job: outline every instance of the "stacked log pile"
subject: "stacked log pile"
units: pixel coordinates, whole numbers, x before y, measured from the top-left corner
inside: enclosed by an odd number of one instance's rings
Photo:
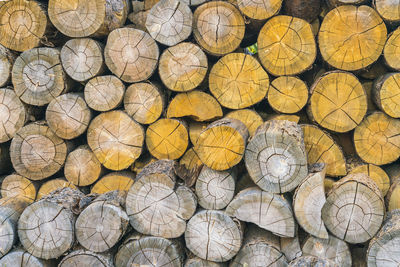
[[[318,266],[400,266],[400,37],[400,2],[389,0],[237,0],[218,1],[196,0],[0,0],[0,175],[0,266],[163,266],[210,267]]]

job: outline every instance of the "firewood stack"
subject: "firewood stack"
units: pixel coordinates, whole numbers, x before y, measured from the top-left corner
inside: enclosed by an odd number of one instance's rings
[[[400,2],[391,0],[140,0],[0,0],[0,175],[0,266],[101,266],[106,267],[145,266],[191,267],[344,266],[400,266],[400,41]]]

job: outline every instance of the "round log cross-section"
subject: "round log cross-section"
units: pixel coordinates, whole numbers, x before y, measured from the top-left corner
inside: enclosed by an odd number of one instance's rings
[[[161,116],[165,106],[164,99],[162,92],[156,85],[148,82],[141,82],[130,85],[127,89],[124,98],[124,106],[126,113],[132,117],[136,121],[142,124],[150,124],[154,122]]]
[[[239,163],[243,157],[248,137],[248,131],[245,125],[240,121],[235,119],[225,118],[212,123],[205,129],[200,134],[196,142],[195,151],[202,162],[210,168],[216,170],[226,170],[231,168]]]
[[[254,136],[250,141],[246,149],[245,156],[245,164],[251,178],[261,188],[266,191],[276,193],[282,193],[291,191],[297,187],[304,179],[307,175],[307,158],[304,145],[302,129],[296,123],[283,120],[279,121],[273,120],[265,123],[258,128]]]
[[[94,110],[102,112],[111,110],[115,108],[121,104],[124,96],[125,90],[125,86],[120,79],[112,75],[107,75],[105,76],[98,76],[88,81],[84,89],[84,97],[86,102],[88,106]]]
[[[36,48],[23,52],[16,60],[12,72],[12,84],[13,82],[15,92],[20,99],[24,102],[31,105],[40,106],[46,105],[53,99],[64,92],[68,90],[68,84],[66,75],[61,65],[59,49],[42,47],[43,48]]]
[[[130,189],[134,182],[135,177],[134,173],[126,171],[123,172],[112,172],[104,176],[97,181],[93,186],[91,190],[92,195],[93,194],[103,194],[108,192],[117,190],[119,191],[123,191],[127,193],[129,189]]]
[[[95,76],[98,76],[104,69],[103,53],[103,49],[102,45],[98,42],[92,39],[88,38],[80,38],[78,39],[71,39],[65,43],[61,50],[61,60],[63,67],[68,75],[75,80],[81,82],[85,81]]]
[[[243,17],[238,9],[227,1],[210,1],[198,7],[194,13],[194,17],[193,34],[195,39],[202,48],[209,53],[216,56],[220,56],[231,52],[238,48],[244,36],[245,30],[245,23]]]
[[[73,93],[69,93],[58,96],[51,101],[47,107],[46,112],[46,120],[50,128],[55,134],[61,138],[66,139],[73,139],[79,136],[85,132],[89,124],[91,117],[91,112],[81,94]]]
[[[192,31],[192,27],[193,15],[188,5],[182,1],[176,0],[161,0],[153,6],[147,16],[146,23],[146,27],[152,38],[161,43],[168,46],[173,46],[188,38]]]
[[[248,17],[252,19],[259,20],[265,20],[271,17],[277,13],[278,13],[281,8],[283,0],[237,0],[237,4],[241,12]]]
[[[331,71],[333,72],[328,72],[315,81],[310,90],[311,92],[310,103],[308,112],[313,120],[326,129],[337,132],[347,132],[353,129],[359,124],[360,124],[367,111],[367,95],[362,85],[357,78],[357,77],[350,73],[341,71]],[[336,89],[340,87],[340,91]]]
[[[243,53],[232,53],[220,59],[211,69],[209,79],[209,85],[210,91],[222,106],[232,109],[242,109],[253,105],[264,99],[267,93],[269,86],[269,77],[257,60],[251,56]]]
[[[165,86],[169,89],[174,91],[183,92],[191,90],[199,86],[206,76],[208,65],[207,58],[204,52],[197,45],[188,42],[184,42],[165,50],[160,57],[159,70],[160,77]]]
[[[358,173],[359,174],[350,174],[336,183],[328,194],[326,202],[322,209],[322,218],[328,230],[337,237],[349,243],[362,243],[367,241],[373,237],[379,230],[383,221],[385,209],[382,197],[378,187],[367,175]]]
[[[147,79],[152,75],[156,68],[159,56],[159,49],[156,43],[148,33],[134,28],[120,28],[111,32],[108,36],[107,43],[104,51],[105,62],[111,72],[112,72],[123,81],[132,83],[142,81]]]
[[[88,129],[87,136],[88,144],[99,161],[107,168],[113,170],[122,170],[127,168],[141,155],[144,138],[144,129],[123,111],[109,111],[111,112],[102,113],[92,120]]]
[[[363,161],[377,165],[382,165],[391,163],[397,160],[400,156],[400,121],[390,117],[381,112],[375,112],[365,118],[361,124],[355,129],[353,139],[354,137],[354,145],[357,153]]]
[[[224,262],[229,260],[237,254],[241,246],[242,240],[242,236],[241,227],[231,218],[222,211],[210,210],[203,210],[193,216],[188,223],[185,234],[186,247],[195,255],[203,259],[216,262]],[[207,246],[203,246],[202,244],[207,244]]]
[[[374,9],[365,5],[359,7],[352,5],[344,5],[331,10],[324,18],[319,31],[318,38],[320,51],[323,58],[327,63],[336,68],[351,71],[362,69],[370,65],[376,61],[381,54],[385,44],[387,36],[387,29],[382,19]]]
[[[48,23],[46,14],[42,4],[36,1],[28,0],[18,0],[14,1],[5,1],[0,7],[0,43],[6,47],[18,51],[25,51],[35,47],[39,46],[42,37],[44,37]]]
[[[269,72],[275,76],[288,75],[293,75],[301,73],[308,69],[315,60],[316,56],[316,45],[313,33],[310,24],[304,20],[293,17],[281,15],[272,18],[264,25],[259,34],[257,42],[258,46],[258,56],[262,64],[267,70]]]
[[[115,267],[138,266],[154,266],[177,267],[183,267],[183,257],[184,253],[180,244],[175,240],[171,240],[160,237],[144,236],[140,237],[136,235],[127,238],[121,246],[115,256]]]
[[[13,90],[9,88],[0,88],[0,93],[0,143],[6,142],[13,138],[16,132],[21,129],[27,120],[27,114],[26,110],[24,106]]]
[[[18,173],[32,180],[40,180],[48,177],[54,174],[61,169],[66,159],[67,149],[66,143],[53,132],[50,129],[44,122],[35,122],[25,126],[19,130],[11,142],[10,151],[11,160],[14,168]]]

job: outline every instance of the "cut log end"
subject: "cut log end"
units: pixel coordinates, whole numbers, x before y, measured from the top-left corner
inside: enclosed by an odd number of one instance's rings
[[[311,88],[311,93],[309,109],[308,111],[313,120],[326,129],[337,132],[347,132],[353,129],[360,124],[366,113],[367,109],[367,95],[362,85],[356,77],[350,73],[339,71],[334,71],[323,74],[323,76],[316,80]],[[342,88],[338,92],[337,88]]]
[[[36,122],[27,125],[20,129],[11,142],[10,151],[11,160],[14,168],[18,173],[32,180],[40,180],[48,177],[54,174],[61,169],[65,161],[67,152],[67,146],[64,141],[53,133],[47,125],[42,122]]]
[[[51,266],[51,262],[38,258],[34,256],[28,252],[22,249],[17,248],[13,250],[6,255],[0,259],[0,265],[3,266],[8,266],[39,267],[49,267]]]
[[[127,168],[141,155],[144,138],[144,132],[142,127],[132,119],[129,115],[122,111],[109,111],[111,112],[102,113],[92,120],[89,126],[87,134],[88,145],[94,153],[98,160],[107,168],[113,170],[122,170]]]
[[[142,124],[150,124],[154,122],[161,116],[165,106],[164,99],[162,92],[157,85],[147,82],[143,82],[130,85],[127,89],[124,98],[124,107],[127,114],[131,116],[136,121]]]
[[[73,79],[77,81],[82,82],[99,75],[103,71],[104,67],[103,58],[103,50],[102,45],[98,42],[92,39],[88,38],[82,38],[80,39],[71,39],[65,43],[61,50],[61,61],[64,69],[69,76]]]
[[[7,48],[0,44],[0,87],[6,86],[11,77],[12,66],[13,66],[16,57],[17,56],[13,53]]]
[[[234,119],[221,119],[211,124],[204,130],[200,133],[195,146],[195,151],[203,163],[212,169],[217,170],[226,170],[238,164],[244,155],[245,147],[248,137],[248,131],[245,125],[239,121]]]
[[[179,120],[173,119],[160,119],[154,123],[149,126],[146,132],[146,144],[149,151],[152,155],[158,159],[177,159],[181,157],[185,152],[188,146],[188,133],[187,126]]]
[[[58,265],[60,267],[64,267],[85,266],[108,267],[114,267],[113,260],[111,256],[112,255],[105,254],[101,254],[95,253],[91,251],[80,249],[69,253],[62,259]]]
[[[0,124],[2,125],[0,128],[0,143],[6,142],[13,138],[17,131],[21,129],[27,120],[28,116],[26,110],[24,106],[13,90],[9,88],[0,88]],[[3,71],[0,65],[0,73]]]
[[[85,186],[93,184],[97,180],[101,174],[102,169],[101,167],[101,163],[99,162],[94,154],[87,145],[83,145],[68,154],[65,164],[64,169],[64,174],[66,179],[73,184],[79,186]]]
[[[272,18],[264,25],[259,34],[257,42],[258,46],[258,56],[262,64],[269,72],[275,76],[288,75],[295,75],[303,72],[309,68],[316,58],[316,45],[313,33],[310,24],[304,20],[289,16],[280,15]],[[285,51],[287,52],[281,52],[281,50]]]
[[[210,91],[221,104],[223,106],[232,109],[239,109],[251,106],[259,102],[265,98],[269,87],[269,78],[267,73],[263,69],[256,59],[249,55],[242,53],[232,53],[220,59],[212,68],[210,72],[209,83]]]
[[[60,189],[67,188],[77,189],[75,185],[68,181],[63,178],[57,178],[55,179],[49,180],[42,184],[42,185],[39,189],[37,194],[37,198],[35,199],[39,200],[55,191]]]
[[[119,249],[115,257],[115,266],[118,267],[151,265],[160,266],[181,267],[183,264],[183,258],[182,256],[183,252],[180,244],[175,241],[170,240],[160,237],[156,237],[146,236],[142,237],[132,236],[127,239]]]
[[[390,181],[389,177],[385,171],[380,167],[372,164],[362,164],[350,170],[349,174],[356,173],[362,173],[366,174],[376,183],[380,190],[383,198],[387,193],[390,187]]]
[[[211,1],[199,6],[194,13],[194,18],[193,33],[194,37],[198,43],[204,50],[213,55],[220,56],[231,52],[238,48],[244,36],[245,30],[245,22],[239,10],[227,1]]]
[[[92,195],[93,194],[103,194],[112,191],[119,190],[119,191],[127,193],[129,189],[130,189],[134,182],[135,177],[134,173],[130,172],[113,172],[104,176],[95,183],[91,190]]]
[[[224,262],[229,260],[237,254],[241,246],[242,240],[242,234],[240,225],[237,224],[228,216],[224,212],[212,210],[206,211],[205,210],[199,212],[192,217],[188,223],[185,234],[185,240],[187,248],[195,255],[203,259],[216,262]],[[203,246],[202,244],[208,244],[207,246]],[[228,231],[225,229],[231,229]]]
[[[104,54],[106,64],[110,70],[112,72],[123,81],[132,83],[142,81],[147,79],[152,75],[156,68],[159,56],[159,49],[156,43],[149,34],[140,30],[131,28],[120,28],[111,32],[108,36],[107,43]]]
[[[0,17],[2,18],[2,22],[0,25],[0,36],[2,36],[0,43],[1,44],[10,49],[22,52],[38,46],[45,34],[48,23],[46,13],[41,4],[36,1],[31,1],[21,0],[19,1],[10,1],[6,2],[0,6]]]
[[[346,167],[346,160],[340,146],[336,144],[336,143],[328,133],[320,129],[317,126],[305,124],[301,125],[304,135],[304,142],[307,154],[307,158],[308,164],[313,164],[319,162],[326,163],[326,174],[333,177],[343,176],[347,174]]]
[[[364,5],[359,7],[352,5],[344,5],[336,8],[329,12],[325,17],[322,23],[318,37],[319,42],[319,46],[322,56],[327,63],[336,68],[349,71],[360,70],[370,65],[376,61],[381,54],[387,38],[387,29],[381,18],[375,10],[370,7]],[[358,41],[346,42],[351,38],[357,37]]]
[[[206,76],[208,65],[207,58],[204,52],[195,44],[185,42],[169,48],[164,51],[160,58],[159,67],[159,72],[161,80],[167,88],[174,91],[183,92],[189,91],[199,86]]]
[[[176,0],[161,0],[153,6],[147,16],[146,27],[150,35],[157,41],[168,46],[173,46],[188,38],[192,31],[192,27],[193,15],[189,7],[186,3]]]
[[[73,139],[79,136],[85,132],[88,126],[91,119],[91,112],[86,103],[84,99],[80,94],[74,93],[69,93],[58,96],[51,101],[47,107],[46,112],[46,120],[50,128],[55,134],[61,138],[66,139]]]
[[[398,109],[398,104],[397,104],[400,100],[400,73],[389,73],[381,76],[375,81],[372,89],[373,93],[373,99],[376,104],[379,108],[381,110],[385,113],[391,117],[396,118],[400,118],[400,112]]]
[[[357,153],[363,161],[377,165],[384,165],[393,162],[399,158],[400,154],[400,122],[397,120],[389,117],[381,112],[375,112],[365,118],[361,124],[354,130],[354,144]]]
[[[159,160],[145,167],[139,175],[136,181],[129,191],[126,200],[126,208],[130,222],[134,229],[141,233],[168,238],[176,238],[180,236],[184,233],[186,226],[186,220],[192,217],[195,211],[197,203],[195,196],[190,189],[184,186],[175,186],[174,162],[169,160]],[[159,206],[169,207],[167,209],[158,209]]]
[[[15,92],[20,99],[25,103],[37,106],[42,106],[47,104],[57,96],[68,90],[68,82],[60,61],[60,54],[59,49],[42,47],[43,48],[36,48],[23,52],[16,60],[12,72],[12,84],[13,82]]]
[[[125,90],[125,85],[116,77],[112,75],[107,75],[105,76],[99,76],[92,79],[86,84],[84,91],[84,97],[86,102],[89,107],[97,111],[101,111],[102,112],[111,110],[115,108],[121,104],[124,96]]]
[[[288,76],[282,76],[277,78],[271,82],[271,86],[268,92],[268,102],[274,110],[278,112],[285,113],[289,113],[289,114],[298,112],[306,105],[308,98],[308,89],[307,85],[303,81],[296,77]]]
[[[381,226],[385,212],[384,203],[378,187],[366,174],[350,174],[336,183],[328,194],[326,202],[322,210],[322,218],[328,230],[336,236],[341,239],[352,244],[365,242],[372,238],[378,231]]]
[[[293,122],[273,120],[265,123],[259,127],[246,148],[245,159],[246,168],[253,181],[264,190],[275,193],[281,193],[290,191],[296,188],[299,184],[307,175],[307,158],[304,145],[303,136],[300,126]]]
[[[277,13],[278,13],[281,8],[283,0],[255,0],[257,1],[251,0],[237,0],[237,4],[241,12],[248,17],[252,19],[259,20],[265,20],[271,17]]]
[[[20,198],[26,202],[31,203],[35,201],[36,197],[36,188],[34,184],[28,179],[18,174],[12,174],[5,177],[1,184],[1,196],[4,198],[10,197],[11,198],[15,197]]]

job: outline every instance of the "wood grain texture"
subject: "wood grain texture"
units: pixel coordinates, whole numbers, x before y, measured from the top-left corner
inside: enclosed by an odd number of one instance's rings
[[[261,20],[265,20],[269,18],[278,13],[281,8],[283,0],[237,0],[237,4],[241,12],[248,17],[252,19]]]
[[[149,151],[152,155],[158,159],[177,159],[181,157],[185,152],[188,146],[188,132],[186,124],[182,121],[175,119],[160,119],[154,123],[149,126],[146,131],[146,145]]]
[[[113,170],[122,170],[127,168],[141,155],[144,138],[144,132],[142,127],[123,111],[110,111],[108,112],[102,113],[93,119],[90,124],[87,133],[87,140],[89,146],[99,161],[107,168]]]
[[[186,221],[192,217],[196,209],[197,203],[194,193],[188,187],[180,185],[176,186],[176,177],[174,171],[175,165],[174,161],[168,160],[160,160],[146,166],[138,175],[135,182],[128,192],[126,203],[126,210],[133,228],[139,232],[144,234],[168,238],[176,238],[180,236],[184,233],[186,226]]]
[[[207,167],[203,167],[196,181],[195,192],[198,198],[199,205],[205,209],[216,210],[222,209],[226,207],[234,197],[235,190],[236,174],[233,170],[231,171],[216,171],[211,169]]]
[[[26,109],[23,104],[15,93],[15,91],[10,88],[0,88],[0,125],[1,123],[0,132],[0,143],[6,142],[12,139],[18,130],[19,131],[21,129],[28,119],[28,115]],[[0,73],[2,73],[1,66],[0,68]]]
[[[221,58],[211,69],[209,79],[209,85],[210,91],[219,102],[221,105],[230,109],[242,109],[256,104],[265,98],[269,87],[269,77],[257,60],[251,56],[243,53],[232,53]]]
[[[339,267],[339,265],[332,261],[327,259],[324,259],[312,256],[302,256],[300,257],[295,259],[288,264],[289,267],[298,267],[309,266],[313,266],[318,267],[316,266],[333,267]]]
[[[83,134],[87,129],[89,124],[92,117],[92,113],[85,101],[82,94],[76,93],[67,93],[54,98],[47,107],[46,112],[46,120],[50,128],[55,134],[61,138],[69,140],[69,139],[73,139]]]
[[[29,202],[26,201],[20,198],[12,197],[7,197],[3,196],[0,200],[0,258],[6,255],[12,248],[16,244],[18,239],[17,232],[17,226],[18,220],[20,216],[24,209],[28,206]]]
[[[67,153],[67,145],[62,139],[55,135],[43,121],[30,123],[19,130],[11,141],[10,152],[11,161],[15,170],[21,175],[32,180],[40,180],[51,176],[61,169],[65,161]]]
[[[257,187],[251,187],[238,192],[226,209],[226,213],[230,216],[233,216],[242,221],[254,223],[260,227],[269,231],[279,236],[290,237],[295,237],[295,227],[296,227],[292,210],[290,203],[280,195],[267,192],[261,190]]]
[[[203,259],[216,262],[224,262],[229,260],[237,254],[242,244],[242,234],[240,225],[222,211],[210,210],[203,210],[195,214],[189,221],[186,229],[185,236],[186,247],[194,254]],[[208,244],[205,247],[204,244]]]
[[[373,0],[373,5],[379,14],[386,22],[391,23],[398,23],[400,20],[400,3],[396,0]]]
[[[84,196],[81,192],[68,188],[58,191],[32,204],[25,209],[18,222],[18,233],[21,243],[27,251],[37,258],[47,259],[58,258],[71,248],[75,240],[75,232],[74,230],[75,216],[71,210],[78,200]]]
[[[46,13],[42,5],[36,1],[19,0],[15,1],[8,1],[0,6],[0,37],[1,35],[0,44],[10,49],[22,52],[38,46],[40,45],[41,41],[45,34],[48,23]]]
[[[77,81],[82,82],[99,75],[104,71],[103,46],[100,42],[94,40],[89,38],[79,38],[75,39],[72,39],[66,42],[62,48],[60,56],[62,65],[67,74],[73,79]]]
[[[263,120],[261,116],[254,110],[248,109],[240,109],[242,110],[237,110],[229,112],[225,117],[227,118],[236,119],[242,122],[247,128],[249,132],[250,137],[252,137],[255,133],[258,127],[262,125],[263,124]]]
[[[376,236],[372,239],[368,247],[367,260],[368,266],[374,267],[381,266],[387,266],[389,267],[399,265],[400,261],[400,254],[398,249],[400,240],[400,214],[398,209],[389,213],[383,226]]]
[[[309,236],[305,241],[302,247],[302,252],[303,250],[304,255],[309,255],[324,259],[330,260],[334,262],[339,266],[348,267],[352,267],[352,259],[349,247],[347,243],[333,236],[329,236],[327,239],[323,239],[317,238],[313,236]]]
[[[293,208],[296,219],[299,224],[305,231],[314,236],[324,239],[328,238],[328,233],[322,220],[321,213],[322,208],[326,201],[324,187],[324,182],[326,170],[325,164],[318,163],[313,165],[308,175],[296,189],[293,198]]]
[[[397,29],[390,33],[384,47],[383,53],[384,59],[386,63],[389,67],[398,71],[400,70],[400,62],[398,58],[398,54],[400,53],[399,47],[400,43],[399,34],[400,36],[400,29]]]
[[[64,174],[66,179],[73,184],[77,186],[85,186],[93,184],[96,180],[100,177],[102,170],[101,164],[91,150],[88,145],[82,145],[77,148],[69,153],[66,159],[64,170]]]
[[[352,168],[349,172],[349,174],[356,173],[364,173],[368,175],[377,185],[381,191],[382,197],[386,196],[387,193],[390,187],[390,182],[388,174],[380,167],[372,164],[362,164]]]
[[[208,64],[206,55],[199,46],[189,42],[184,42],[171,47],[170,47],[163,52],[160,58],[159,65],[159,69],[158,67],[160,77],[164,85],[169,89],[174,91],[183,92],[189,91],[199,86],[204,79],[207,73]]]
[[[326,174],[334,177],[346,175],[347,174],[346,165],[346,160],[344,156],[343,152],[341,148],[328,133],[318,128],[317,126],[309,124],[302,124],[301,127],[303,131],[304,137],[304,142],[307,154],[307,161],[309,165],[314,163],[321,162],[326,164]]]
[[[76,236],[77,240],[82,246],[91,251],[99,253],[105,252],[113,248],[126,232],[129,224],[129,219],[123,207],[125,192],[111,191],[98,197],[80,213],[76,221],[75,226]]]
[[[303,138],[303,134],[300,127],[296,123],[283,120],[274,120],[266,122],[258,128],[256,132],[247,145],[244,159],[247,171],[254,182],[261,188],[266,191],[274,193],[282,193],[291,191],[297,187],[307,175],[307,158]]]
[[[48,9],[49,17],[53,25],[62,33],[70,37],[104,36],[115,29],[122,27],[125,23],[127,17],[128,7],[128,2],[124,0],[72,0],[68,1],[56,0],[50,0],[48,4]]]
[[[192,31],[193,14],[188,5],[182,1],[176,0],[161,0],[153,6],[147,16],[146,25],[147,30],[152,37],[154,39],[162,44],[169,46],[173,46],[188,38]]]
[[[12,81],[15,92],[20,99],[25,103],[37,106],[42,106],[47,104],[56,97],[64,92],[68,91],[70,85],[61,64],[59,49],[42,47],[40,48],[36,48],[23,52],[16,60],[12,70]]]
[[[8,175],[2,180],[1,187],[1,198],[19,198],[29,203],[35,202],[37,190],[34,183],[28,179],[16,173]]]
[[[240,162],[244,154],[247,140],[249,135],[246,126],[238,120],[225,118],[214,122],[208,125],[208,127],[201,132],[197,140],[194,148],[196,153],[204,164],[214,170],[226,170],[232,168]]]
[[[387,30],[383,21],[376,11],[370,7],[364,5],[359,7],[351,5],[344,5],[331,10],[323,19],[318,36],[319,46],[323,59],[330,65],[339,69],[351,71],[363,69],[376,61],[381,54],[387,37]]]
[[[0,44],[0,87],[7,85],[11,78],[11,75],[12,67],[15,61],[16,55],[7,48]]]
[[[216,56],[220,56],[231,52],[238,48],[244,36],[245,30],[245,22],[239,10],[233,5],[226,1],[211,1],[203,4],[195,10],[193,18],[193,35],[197,42],[206,52]]]
[[[275,76],[288,75],[295,75],[303,72],[308,69],[315,60],[316,56],[316,43],[309,23],[301,19],[289,16],[280,15],[272,18],[263,26],[259,34],[257,42],[258,46],[258,56],[262,64],[268,72]]]
[[[350,73],[341,71],[332,71],[324,74],[314,82],[310,89],[311,95],[309,103],[308,112],[309,116],[322,127],[332,131],[341,133],[350,131],[360,124],[366,113],[367,109],[367,95],[362,85],[356,76]]]
[[[209,121],[214,120],[223,116],[223,112],[220,105],[216,99],[212,96],[208,94],[201,91],[193,90],[193,91],[177,94],[170,102],[167,111],[167,118],[172,118],[189,117],[197,121]]]
[[[69,253],[62,259],[58,265],[58,267],[64,267],[85,266],[108,267],[114,267],[112,256],[108,254],[102,254],[94,253],[94,252],[82,249],[78,249],[73,251]]]
[[[177,240],[171,240],[160,237],[145,236],[141,236],[134,234],[129,236],[120,247],[115,257],[115,266],[117,267],[149,265],[152,266],[181,267],[183,264],[183,259],[182,255],[183,251],[181,246]]]
[[[288,113],[290,114],[299,112],[303,107],[307,104],[309,91],[307,86],[305,82],[300,79],[296,77],[290,76],[282,76],[273,80],[267,94],[268,98],[268,102],[274,110],[280,113]]]
[[[46,181],[42,184],[38,191],[36,200],[39,200],[53,192],[53,191],[69,187],[67,188],[77,189],[77,187],[75,185],[68,181],[63,178],[57,178]]]
[[[125,82],[139,82],[148,79],[154,72],[157,66],[159,55],[159,49],[156,43],[148,33],[137,29],[129,28],[120,28],[113,31],[108,35],[107,42],[104,52],[105,62],[112,73]]]
[[[86,102],[89,107],[97,111],[101,111],[102,112],[111,110],[117,107],[122,103],[125,91],[125,86],[120,79],[112,75],[106,75],[104,76],[98,76],[88,81],[84,89],[84,97]]]
[[[3,266],[10,266],[31,267],[50,267],[54,265],[51,261],[47,261],[36,257],[24,250],[20,248],[16,248],[0,259],[0,265]]]
[[[127,193],[133,184],[135,179],[135,174],[131,172],[125,171],[121,172],[112,172],[104,176],[97,181],[93,186],[91,190],[92,195],[93,194],[103,194],[112,191],[118,190]]]
[[[372,98],[374,102],[379,108],[379,109],[385,113],[389,116],[395,118],[400,118],[400,113],[399,109],[400,101],[398,94],[400,94],[400,73],[387,73],[375,79],[372,90],[373,95]]]
[[[350,174],[343,178],[335,184],[327,196],[327,200],[322,210],[322,218],[328,230],[337,237],[349,243],[353,244],[366,242],[374,236],[378,231],[382,224],[385,211],[384,203],[378,187],[366,174]]]
[[[361,124],[354,130],[354,142],[355,150],[362,160],[368,163],[379,165],[387,164],[393,162],[399,158],[400,154],[400,138],[399,134],[400,128],[400,122],[397,120],[389,117],[381,112],[374,112],[365,118]]]
[[[127,89],[124,96],[124,106],[126,113],[132,117],[136,122],[143,124],[149,124],[153,123],[161,116],[166,104],[165,103],[163,92],[159,87],[159,86],[150,82],[141,82],[130,85]]]

